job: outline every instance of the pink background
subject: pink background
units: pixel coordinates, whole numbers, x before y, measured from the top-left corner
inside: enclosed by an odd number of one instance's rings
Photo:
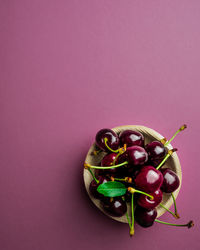
[[[200,64],[200,1],[196,0],[164,1],[120,0],[38,0],[34,1],[26,0],[6,1],[0,0],[0,85],[1,119],[0,128],[1,134],[0,147],[0,250],[23,250],[106,249],[163,249],[200,249],[199,232],[199,217],[200,205],[199,194],[200,184],[199,179],[200,171],[198,159],[199,152]],[[100,128],[129,124],[137,124],[149,126],[169,138],[178,127],[184,123],[188,124],[188,129],[176,138],[173,145],[178,148],[183,172],[183,181],[182,188],[177,200],[182,224],[194,218],[195,224],[194,229],[175,228],[157,224],[147,230],[136,225],[135,236],[130,240],[127,226],[111,220],[97,210],[88,198],[83,187],[82,176],[82,165],[88,149],[94,140],[95,134]],[[176,221],[169,215],[164,215],[162,219],[168,221]]]

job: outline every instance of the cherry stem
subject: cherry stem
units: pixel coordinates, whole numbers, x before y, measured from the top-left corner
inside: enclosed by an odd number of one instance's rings
[[[174,206],[174,211],[175,209],[174,213],[175,213],[177,219],[180,218],[180,217],[177,211],[176,201],[173,193],[171,193],[171,195],[173,200]]]
[[[113,165],[115,165],[116,161],[121,154],[121,152],[119,152],[116,156],[113,162]]]
[[[128,190],[131,194],[138,193],[145,195],[151,198],[151,199],[155,199],[154,198],[151,194],[150,196],[149,194],[139,190],[137,190],[131,187],[128,187]]]
[[[115,158],[113,162],[113,165],[115,165],[116,161],[120,155],[124,153],[126,151],[127,147],[127,146],[125,143],[123,147],[118,149],[118,153]]]
[[[158,170],[161,166],[162,168],[162,166],[172,154],[174,152],[178,150],[176,149],[173,149],[169,150],[165,157],[159,165],[158,165],[156,169]]]
[[[107,143],[108,139],[109,138],[104,138],[104,141],[105,145],[109,151],[113,152],[114,153],[118,153],[120,151],[118,150],[114,150],[109,147]]]
[[[90,168],[88,168],[88,170],[97,184],[99,183],[99,179],[98,181],[94,174]]]
[[[171,138],[171,139],[167,141],[164,145],[164,146],[168,146],[169,143],[175,138],[177,134],[187,128],[187,124],[186,126],[185,124],[181,126],[175,133]]]
[[[133,236],[134,234],[134,193],[132,193],[131,202],[131,212],[132,222],[130,230],[130,236]]]
[[[173,215],[173,218],[174,216],[177,220],[178,218],[175,213],[174,213],[166,207],[161,203],[159,205],[171,214]]]
[[[108,169],[117,168],[121,166],[127,165],[128,163],[128,161],[126,161],[117,165],[107,166],[93,166],[89,164],[85,163],[84,162],[84,166],[87,170],[87,168],[100,169]]]
[[[157,219],[154,220],[159,223],[168,225],[173,226],[186,227],[190,228],[194,226],[194,222],[192,220],[190,221],[186,224],[175,224],[162,221],[161,221]]]
[[[121,181],[129,183],[132,183],[132,178],[131,177],[119,178],[115,178],[111,176],[111,180],[113,181],[117,180],[115,181]]]
[[[126,211],[126,215],[129,226],[129,227],[131,231],[131,223],[127,212]]]
[[[165,144],[167,141],[167,140],[165,137],[161,139],[160,141],[164,146]]]

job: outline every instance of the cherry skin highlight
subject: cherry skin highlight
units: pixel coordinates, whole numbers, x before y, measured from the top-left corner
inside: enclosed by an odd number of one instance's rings
[[[113,130],[109,129],[101,129],[96,135],[96,143],[99,148],[105,151],[110,152],[108,148],[107,148],[105,144],[105,140],[103,139],[107,138],[107,143],[109,147],[113,150],[117,150],[119,146],[119,138],[118,136]]]
[[[148,159],[148,155],[144,148],[143,148],[139,146],[131,146],[133,147],[128,147],[125,153],[127,156],[127,157],[129,164],[135,165],[135,166],[139,165],[143,165]]]
[[[139,146],[144,147],[144,136],[140,133],[136,131],[130,130],[126,130],[122,132],[121,132],[119,136],[121,146],[122,144],[122,147],[125,143],[127,146],[128,147],[135,146]]]
[[[154,141],[150,143],[145,146],[145,148],[148,154],[150,160],[156,160],[163,159],[166,154],[166,150],[164,146],[161,142],[157,141]]]
[[[145,227],[149,227],[152,226],[157,216],[157,212],[156,209],[146,209],[142,207],[138,206],[137,206],[135,210],[135,213],[134,214],[136,222],[141,226],[147,228]]]
[[[140,195],[140,196],[137,202],[138,204],[139,205],[144,208],[148,209],[152,209],[156,207],[162,200],[162,191],[159,189],[152,193],[148,193],[153,196],[153,199],[152,199],[149,197],[145,195]]]
[[[163,176],[161,172],[153,167],[154,166],[144,166],[137,175],[134,181],[135,184],[138,189],[146,192],[147,193],[151,193],[159,189],[161,186],[163,182]]]
[[[165,168],[160,170],[163,176],[163,183],[161,187],[161,190],[166,193],[171,193],[175,191],[179,186],[180,185],[180,181],[178,177],[175,172],[168,168]]]

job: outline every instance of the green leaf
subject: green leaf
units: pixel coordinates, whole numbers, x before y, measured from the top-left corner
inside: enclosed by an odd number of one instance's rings
[[[114,181],[110,181],[103,183],[98,186],[97,191],[107,197],[112,197],[121,196],[125,194],[127,190],[124,184],[120,182]]]

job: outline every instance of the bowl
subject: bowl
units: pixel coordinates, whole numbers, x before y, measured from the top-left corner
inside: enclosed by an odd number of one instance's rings
[[[126,125],[124,126],[119,126],[112,129],[112,130],[118,134],[123,131],[126,130],[134,130],[139,132],[143,134],[144,136],[145,144],[147,144],[155,140],[160,140],[164,138],[161,134],[154,130],[150,128],[144,126],[136,125]],[[111,218],[117,221],[124,223],[128,223],[127,219],[125,215],[121,217],[114,217],[109,215],[109,214],[104,211],[100,204],[100,200],[96,199],[90,194],[89,189],[90,182],[91,182],[93,178],[87,169],[84,169],[83,174],[84,182],[86,190],[90,198],[95,205],[105,214]],[[179,188],[175,191],[173,192],[175,199],[176,199],[180,189],[182,180],[182,174],[180,162],[176,152],[174,152],[168,159],[165,164],[165,167],[169,168],[175,172],[178,175],[180,182]],[[101,152],[97,155],[93,155],[92,153],[96,148],[96,144],[94,143],[90,148],[86,156],[85,162],[90,164],[92,165],[96,165],[100,163],[102,159],[106,154],[106,152]],[[163,198],[162,203],[166,208],[170,209],[170,208],[173,204],[173,200],[170,194],[163,193]],[[164,214],[167,211],[159,205],[156,207],[157,211],[157,218]],[[131,208],[129,202],[127,205],[127,211],[130,218],[131,218]],[[168,149],[172,149],[173,148],[171,144],[170,143],[167,147]],[[93,168],[92,171],[94,171]]]

